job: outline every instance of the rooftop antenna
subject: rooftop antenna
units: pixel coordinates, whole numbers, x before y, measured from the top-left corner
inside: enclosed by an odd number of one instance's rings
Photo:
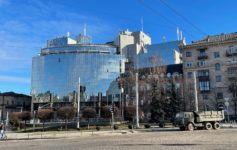
[[[166,37],[164,35],[162,38],[162,42],[165,43],[166,41]]]
[[[143,15],[141,18],[141,30],[143,33]]]
[[[183,40],[183,37],[182,30],[180,30],[180,40]]]
[[[183,42],[185,46],[186,44],[186,38],[184,36]]]
[[[179,28],[177,26],[177,39],[179,42]]]
[[[86,24],[84,24],[84,34],[86,37]]]
[[[70,37],[70,32],[67,32],[67,37]]]

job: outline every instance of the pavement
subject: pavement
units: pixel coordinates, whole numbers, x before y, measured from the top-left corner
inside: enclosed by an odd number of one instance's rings
[[[14,132],[10,132],[6,131],[7,139],[10,140],[24,140],[43,139],[54,139],[67,138],[80,137],[99,136],[113,136],[118,135],[133,134],[145,132],[164,131],[179,131],[179,128],[159,128],[155,126],[150,127],[152,128],[144,129],[136,129],[130,130],[132,129],[120,130],[113,130],[115,131],[109,130],[102,130],[98,131],[94,130],[68,131],[57,131],[39,132],[19,133]],[[225,123],[220,125],[223,128],[237,128],[237,124],[227,123]]]
[[[97,136],[109,136],[120,135],[137,133],[137,131],[133,130],[117,130],[111,131],[113,130],[97,131],[93,130],[85,131],[78,131],[74,130],[76,131],[58,131],[40,132],[36,132],[22,133],[10,132],[6,132],[7,138],[9,140],[24,140],[41,139],[52,139],[65,138],[80,137]]]

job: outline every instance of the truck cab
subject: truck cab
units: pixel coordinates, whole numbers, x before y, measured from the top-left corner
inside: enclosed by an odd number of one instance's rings
[[[180,130],[185,130],[188,123],[192,122],[193,124],[194,122],[194,113],[192,112],[180,112],[176,114],[174,122],[175,126],[181,127],[180,128]]]

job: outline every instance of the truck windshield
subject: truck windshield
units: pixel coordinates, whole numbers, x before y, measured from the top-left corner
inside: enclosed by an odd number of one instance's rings
[[[177,113],[175,117],[176,118],[183,118],[183,113]]]

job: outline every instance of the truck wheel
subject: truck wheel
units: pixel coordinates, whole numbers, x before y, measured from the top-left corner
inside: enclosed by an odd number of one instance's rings
[[[194,129],[194,125],[191,123],[190,122],[187,126],[187,130],[189,131],[193,131]]]
[[[217,130],[218,129],[220,129],[220,125],[219,122],[215,122],[213,125],[213,128]]]
[[[205,124],[205,129],[208,130],[212,129],[212,124],[208,122],[206,123]]]

